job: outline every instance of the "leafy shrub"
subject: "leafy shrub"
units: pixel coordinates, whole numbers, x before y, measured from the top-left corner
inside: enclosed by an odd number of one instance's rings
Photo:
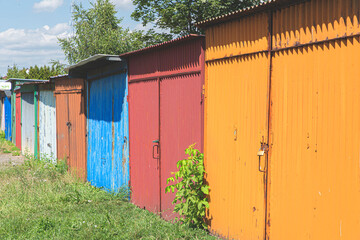
[[[167,184],[172,181],[174,184],[167,186],[165,192],[175,192],[175,188],[177,190],[175,199],[172,204],[176,204],[174,211],[178,213],[181,217],[178,220],[182,223],[195,228],[207,228],[205,221],[205,212],[206,208],[209,208],[208,200],[206,196],[209,192],[209,186],[205,185],[204,176],[205,172],[204,165],[204,156],[200,151],[194,148],[195,144],[188,147],[185,151],[189,158],[178,161],[177,168],[180,170],[172,174],[175,176],[167,179]]]

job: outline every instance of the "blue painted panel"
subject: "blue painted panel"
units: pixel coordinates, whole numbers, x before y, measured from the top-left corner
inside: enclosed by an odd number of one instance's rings
[[[128,93],[127,82],[127,73],[122,73],[103,78],[96,80],[90,81],[88,100],[88,146],[87,169],[87,178],[90,183],[97,187],[103,188],[109,191],[117,192],[123,187],[128,187],[129,175],[129,152],[128,141],[129,137],[128,118],[128,108],[127,97]]]
[[[11,117],[11,99],[8,97],[4,97],[4,101],[5,115],[5,136],[6,140],[11,141],[12,139],[12,131],[11,122],[12,124]]]

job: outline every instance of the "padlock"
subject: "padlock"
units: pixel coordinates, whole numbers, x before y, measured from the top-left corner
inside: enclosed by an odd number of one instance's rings
[[[262,157],[260,156],[264,156],[265,152],[262,148],[260,148],[257,154],[257,156]]]

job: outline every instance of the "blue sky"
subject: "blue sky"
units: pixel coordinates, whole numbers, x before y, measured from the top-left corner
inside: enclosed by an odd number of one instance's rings
[[[0,72],[0,76],[6,75],[7,67],[16,64],[20,67],[28,67],[36,64],[41,65],[48,64],[51,59],[58,60],[65,62],[63,54],[57,42],[57,37],[65,37],[71,35],[71,8],[72,2],[82,2],[85,8],[90,6],[89,0],[0,0]],[[141,23],[133,21],[130,16],[135,7],[132,4],[132,0],[110,0],[115,4],[118,11],[118,17],[124,18],[122,25],[131,29],[143,29]]]

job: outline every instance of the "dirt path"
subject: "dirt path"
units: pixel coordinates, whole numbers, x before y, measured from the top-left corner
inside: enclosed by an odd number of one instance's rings
[[[0,165],[16,165],[24,163],[25,157],[21,156],[12,156],[12,154],[10,153],[4,154],[6,153],[0,153]]]

